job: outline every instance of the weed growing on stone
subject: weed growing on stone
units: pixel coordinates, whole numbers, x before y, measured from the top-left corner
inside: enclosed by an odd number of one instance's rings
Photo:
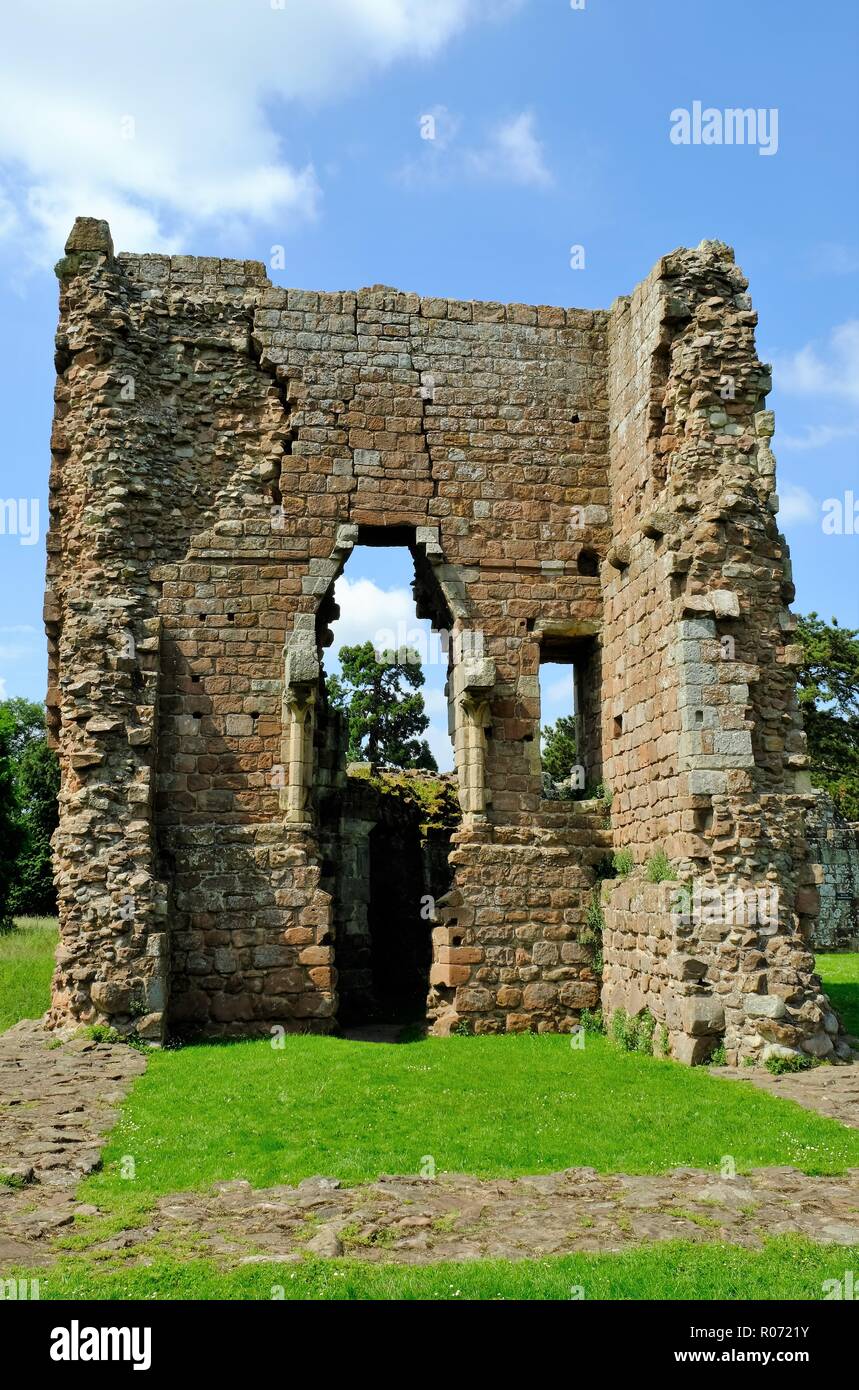
[[[645,876],[649,882],[658,883],[671,880],[675,877],[675,872],[664,851],[660,849],[653,853],[647,861],[645,868]]]
[[[610,1035],[615,1043],[624,1051],[641,1053],[645,1055],[652,1055],[654,1048],[654,1037],[656,1022],[650,1011],[645,1009],[638,1016],[630,1017],[622,1008],[617,1008],[612,1016],[610,1030]]]
[[[631,851],[627,849],[621,849],[614,852],[612,864],[617,876],[622,877],[627,877],[630,873],[634,865],[634,861]]]
[[[772,1056],[767,1059],[765,1066],[770,1073],[777,1076],[783,1074],[804,1072],[822,1064],[821,1060],[810,1056],[794,1054],[783,1056]]]

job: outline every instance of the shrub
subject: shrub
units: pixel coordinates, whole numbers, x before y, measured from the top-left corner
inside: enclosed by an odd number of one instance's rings
[[[19,821],[16,801],[13,756],[13,739],[16,729],[11,711],[6,706],[0,706],[0,931],[12,930],[13,896],[16,873],[16,861],[24,839],[24,833]]]
[[[635,1017],[631,1017],[620,1007],[612,1015],[610,1028],[612,1040],[624,1051],[637,1052],[652,1056],[654,1048],[655,1019],[648,1009]]]
[[[821,1064],[819,1060],[802,1054],[794,1054],[787,1056],[770,1056],[765,1063],[766,1069],[772,1074],[777,1076],[782,1074],[803,1072]]]
[[[628,1043],[631,1021],[623,1008],[617,1008],[611,1016],[610,1025],[610,1035],[613,1041],[624,1050],[629,1050]]]
[[[580,1024],[585,1033],[598,1034],[604,1033],[605,1029],[602,1011],[600,1008],[593,1010],[585,1008],[581,1011],[580,1018]]]
[[[119,1043],[123,1041],[122,1035],[116,1029],[109,1025],[103,1024],[94,1024],[86,1026],[83,1030],[83,1035],[95,1042],[115,1044]]]
[[[600,783],[596,788],[594,794],[594,798],[600,802],[603,818],[603,828],[609,828],[611,823],[611,810],[613,797],[613,793],[604,783]]]
[[[649,1010],[644,1010],[635,1021],[636,1025],[635,1032],[634,1051],[653,1056],[654,1044],[654,1035],[656,1024],[654,1017]]]
[[[722,1066],[726,1065],[726,1052],[724,1043],[720,1043],[712,1052],[709,1059],[709,1065]]]
[[[664,851],[659,849],[648,859],[645,869],[645,874],[648,882],[657,883],[673,879],[676,875]]]
[[[627,877],[632,870],[634,863],[632,853],[629,849],[616,850],[613,856],[612,865],[618,877]]]
[[[579,935],[579,942],[584,945],[589,945],[593,946],[592,965],[595,973],[601,976],[603,969],[602,936],[604,928],[604,921],[600,898],[600,888],[598,883],[592,891],[586,911],[586,922]]]

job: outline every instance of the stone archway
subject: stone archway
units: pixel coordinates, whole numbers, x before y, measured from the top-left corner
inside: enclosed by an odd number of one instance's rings
[[[346,1027],[372,1022],[419,1022],[426,1018],[436,923],[435,904],[450,888],[454,871],[449,862],[451,835],[460,819],[459,805],[468,785],[460,762],[456,773],[388,770],[367,764],[346,765],[346,721],[329,704],[320,658],[334,638],[329,628],[339,615],[333,588],[355,546],[407,548],[414,566],[413,590],[417,617],[430,620],[433,640],[423,658],[444,663],[454,750],[461,752],[462,737],[457,745],[457,713],[453,695],[458,653],[472,644],[462,618],[467,608],[463,587],[445,564],[432,536],[417,540],[415,527],[359,527],[347,548],[341,535],[331,564],[335,571],[317,607],[314,637],[319,671],[317,696],[314,703],[313,793],[306,810],[320,844],[323,887],[331,898],[334,953],[338,984],[337,1020]],[[286,711],[294,722],[292,701]]]

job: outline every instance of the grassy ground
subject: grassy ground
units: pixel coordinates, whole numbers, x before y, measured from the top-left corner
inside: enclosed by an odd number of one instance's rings
[[[220,1271],[212,1262],[158,1260],[145,1266],[104,1265],[66,1256],[52,1269],[26,1271],[26,1277],[38,1278],[40,1299],[265,1300],[274,1298],[328,1300],[571,1299],[647,1300],[822,1299],[825,1279],[844,1279],[845,1271],[857,1268],[859,1249],[852,1247],[821,1247],[794,1237],[769,1241],[760,1252],[723,1244],[696,1245],[686,1242],[656,1244],[615,1255],[582,1255],[538,1260],[441,1263],[425,1266],[379,1266],[355,1261],[303,1259],[299,1264],[265,1264]],[[25,1277],[25,1271],[4,1271],[5,1277]]]
[[[386,1173],[418,1173],[429,1155],[439,1171],[460,1171],[483,1177],[550,1171],[581,1165],[608,1172],[648,1173],[684,1166],[716,1169],[723,1155],[732,1155],[739,1169],[788,1163],[809,1172],[828,1173],[859,1165],[859,1133],[788,1102],[674,1063],[622,1052],[603,1036],[588,1036],[584,1050],[572,1049],[566,1036],[520,1034],[500,1037],[429,1039],[407,1044],[372,1044],[321,1037],[289,1036],[280,1050],[263,1041],[194,1046],[154,1054],[126,1103],[104,1153],[104,1170],[83,1185],[82,1199],[117,1211],[167,1193],[240,1177],[260,1187],[320,1174],[355,1183]],[[119,1169],[126,1155],[135,1159],[136,1181],[124,1180]]]
[[[816,958],[816,967],[822,979],[825,990],[848,1031],[855,1036],[859,1036],[859,953],[819,954]]]
[[[40,1017],[49,1006],[54,951],[57,943],[57,923],[55,918],[17,918],[15,930],[0,935],[0,1033],[21,1019]]]

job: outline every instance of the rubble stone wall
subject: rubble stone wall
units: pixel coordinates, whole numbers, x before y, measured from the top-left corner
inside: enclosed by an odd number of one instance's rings
[[[605,777],[615,793],[611,818],[617,847],[629,849],[639,878],[660,849],[676,877],[706,899],[689,953],[707,966],[702,985],[718,996],[726,1019],[720,1032],[730,1058],[758,1057],[767,1047],[830,1054],[834,1046],[822,1022],[829,1010],[815,976],[808,942],[819,904],[803,828],[812,797],[794,685],[801,649],[791,640],[796,622],[788,607],[794,595],[785,540],[777,528],[771,413],[763,408],[770,370],[757,359],[747,282],[722,245],[704,242],[697,252],[666,256],[630,298],[616,303],[609,328],[613,534],[605,593],[603,659],[608,697],[604,707]],[[618,941],[654,939],[646,890],[630,899],[625,888],[607,892],[605,1007],[634,1007],[649,971],[647,947],[633,970],[629,948],[616,955]],[[733,910],[737,892],[756,905],[760,893],[773,903],[770,921]],[[670,919],[654,934],[669,954],[676,948]]]
[[[323,294],[273,287],[257,262],[114,254],[107,224],[79,218],[58,268],[61,288],[46,617],[51,655],[49,721],[62,766],[61,817],[56,842],[61,934],[51,1022],[104,1020],[158,1042],[172,1026],[223,1034],[337,1026],[337,934],[364,860],[339,878],[325,866],[339,847],[326,812],[340,773],[319,661],[336,611],[332,588],[355,544],[407,544],[415,561],[417,611],[449,634],[448,702],[463,816],[451,856],[453,886],[437,905],[428,1011],[438,1031],[566,1027],[599,997],[598,954],[585,930],[607,853],[627,847],[639,872],[658,846],[681,878],[778,884],[779,929],[767,939],[727,931],[708,954],[706,987],[723,997],[729,1045],[753,1050],[763,1044],[751,994],[784,998],[789,1042],[824,1036],[807,938],[817,901],[802,831],[808,799],[801,728],[793,697],[792,596],[785,545],[775,526],[767,371],[756,359],[746,284],[727,248],[713,242],[665,258],[633,296],[604,311],[424,298],[385,287]],[[588,784],[605,783],[613,798],[609,828],[603,803],[545,800],[540,769],[540,663],[576,661]],[[609,1008],[641,991],[626,943],[640,899],[607,895],[605,996]]]

